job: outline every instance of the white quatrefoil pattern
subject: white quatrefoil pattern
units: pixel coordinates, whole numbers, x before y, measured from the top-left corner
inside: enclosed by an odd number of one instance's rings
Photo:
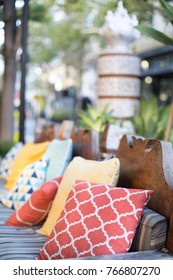
[[[123,253],[129,250],[133,240],[137,226],[140,220],[144,207],[153,191],[136,189],[118,188],[109,185],[99,184],[95,184],[88,182],[80,181],[76,181],[68,197],[63,210],[44,246],[37,258],[38,259],[55,259],[70,258],[90,256],[96,256],[110,254]]]

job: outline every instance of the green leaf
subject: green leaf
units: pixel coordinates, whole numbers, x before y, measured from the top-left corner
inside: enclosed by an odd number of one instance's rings
[[[96,108],[93,107],[89,104],[88,103],[87,110],[88,114],[90,115],[91,119],[96,120],[98,117],[99,119],[99,113]]]
[[[134,123],[135,129],[137,134],[142,136],[144,132],[144,128],[143,124],[142,119],[139,115],[137,115],[132,118],[133,125]]]
[[[173,45],[173,40],[169,37],[163,33],[151,27],[147,26],[138,25],[136,28],[140,31],[143,35],[148,36],[166,45]]]
[[[139,114],[130,119],[134,125],[136,133],[147,138],[159,139],[163,140],[165,137],[165,133],[169,116],[170,110],[170,105],[163,106],[159,105],[158,99],[154,96],[150,96],[150,99],[142,98],[140,103],[141,107]]]
[[[164,1],[165,0],[160,0],[161,5],[165,13],[173,25],[173,6],[172,6]]]
[[[87,115],[83,114],[80,112],[78,114],[79,116],[86,125],[90,128],[92,128],[93,124],[93,122]]]

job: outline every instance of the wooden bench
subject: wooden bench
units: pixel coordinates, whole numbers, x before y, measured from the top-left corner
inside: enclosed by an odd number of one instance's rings
[[[121,140],[117,151],[115,155],[120,161],[120,175],[118,183],[118,187],[123,187],[154,190],[152,196],[147,206],[167,218],[169,227],[168,226],[168,231],[166,243],[166,247],[161,250],[152,250],[146,251],[130,252],[123,254],[119,254],[95,257],[82,258],[85,259],[109,259],[116,260],[154,259],[173,259],[173,149],[171,143],[164,141],[149,139],[138,138],[124,135]]]

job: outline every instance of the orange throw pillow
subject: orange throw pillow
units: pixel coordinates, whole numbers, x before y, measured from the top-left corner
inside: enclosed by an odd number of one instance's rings
[[[8,219],[5,223],[5,225],[14,226],[31,226],[39,224],[45,220],[46,218],[52,202],[59,187],[62,177],[58,177],[60,178],[52,179],[52,180],[45,183],[37,190],[33,193],[27,202],[18,210],[13,213]]]

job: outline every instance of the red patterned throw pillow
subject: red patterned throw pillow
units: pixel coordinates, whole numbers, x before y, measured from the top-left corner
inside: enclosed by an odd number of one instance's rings
[[[37,225],[44,221],[46,218],[52,202],[60,184],[62,177],[60,177],[51,180],[43,184],[38,190],[34,191],[28,201],[11,215],[5,223],[5,225],[14,226],[30,226]]]
[[[76,181],[68,197],[64,208],[45,244],[37,258],[37,260],[70,258],[111,254],[127,252],[131,245],[135,234],[136,228],[139,223],[144,207],[153,191],[136,189],[116,188],[110,185],[96,184],[86,182]]]

